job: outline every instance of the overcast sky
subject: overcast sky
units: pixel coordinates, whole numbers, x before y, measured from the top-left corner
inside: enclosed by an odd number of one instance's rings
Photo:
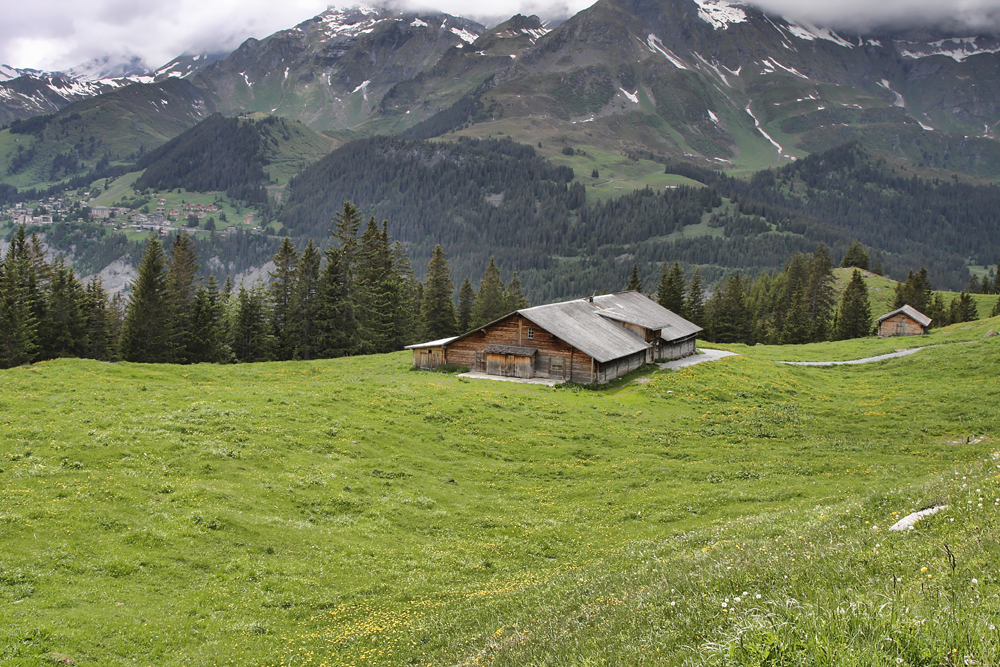
[[[149,67],[158,67],[181,53],[233,49],[248,37],[262,37],[294,25],[327,9],[329,0],[13,0],[5,3],[0,28],[0,64],[51,70],[65,69],[102,55],[131,53],[142,57]],[[1000,24],[1000,0],[797,0],[759,0],[757,4],[778,13],[824,25],[860,26],[917,19],[930,23],[958,21],[964,30],[995,28]],[[466,0],[403,0],[408,7],[433,8],[493,24],[516,13],[537,14],[545,18],[564,18],[592,4],[594,0],[482,0],[473,4]],[[358,4],[341,1],[338,6]]]

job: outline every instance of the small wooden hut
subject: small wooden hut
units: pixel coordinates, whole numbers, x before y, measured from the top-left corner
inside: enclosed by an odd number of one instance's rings
[[[886,314],[877,319],[879,337],[906,336],[926,334],[932,319],[921,313],[909,305],[904,305],[903,307]]]

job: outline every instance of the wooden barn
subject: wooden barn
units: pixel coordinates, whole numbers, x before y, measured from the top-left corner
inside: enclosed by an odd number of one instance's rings
[[[582,383],[605,383],[649,363],[665,359],[676,359],[694,354],[696,336],[702,329],[637,292],[624,292],[522,309],[460,336],[406,347],[414,352],[414,366],[427,369],[446,364],[465,366],[474,371],[505,377],[530,378],[537,377]]]
[[[884,315],[877,319],[879,337],[905,336],[926,334],[932,319],[908,305],[904,305],[903,307]]]

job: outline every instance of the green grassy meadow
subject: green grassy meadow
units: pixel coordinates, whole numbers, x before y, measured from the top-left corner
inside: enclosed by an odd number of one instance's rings
[[[997,318],[937,331],[918,343],[945,343],[912,356],[864,366],[825,368],[790,367],[773,363],[778,358],[853,358],[900,342],[852,341],[805,346],[735,348],[742,355],[677,371],[658,371],[614,390],[596,391],[471,380],[409,369],[409,353],[309,362],[187,367],[61,360],[0,371],[0,664],[157,665],[599,665],[986,665],[1000,662],[1000,521],[1000,447],[996,438],[1000,401],[1000,338],[982,336],[1000,323]],[[940,503],[949,507],[903,534],[885,528],[909,512]]]

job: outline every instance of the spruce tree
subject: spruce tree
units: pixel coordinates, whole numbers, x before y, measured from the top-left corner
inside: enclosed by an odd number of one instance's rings
[[[642,292],[642,284],[638,272],[637,264],[634,264],[627,284],[624,291],[629,291]]]
[[[718,287],[707,305],[713,341],[724,343],[752,343],[751,318],[747,303],[745,283],[739,272],[727,277],[725,282]]]
[[[229,361],[232,354],[226,343],[225,305],[213,273],[209,278],[206,285],[198,289],[192,311],[190,345],[189,349],[190,363],[225,363]]]
[[[458,324],[458,332],[465,333],[471,329],[472,317],[476,294],[467,276],[463,281],[459,291],[458,300],[457,320]]]
[[[84,357],[106,361],[113,359],[116,353],[116,339],[114,329],[113,314],[110,308],[107,295],[103,287],[102,281],[98,275],[94,275],[86,286],[83,309],[86,322],[86,346]]]
[[[236,298],[236,308],[233,331],[233,350],[237,361],[248,363],[271,360],[274,339],[270,330],[265,289],[258,283],[247,289],[241,285]]]
[[[684,309],[686,319],[703,328],[707,328],[706,323],[704,300],[704,289],[700,273],[700,269],[696,268],[687,289]]]
[[[46,307],[48,340],[46,345],[48,358],[84,356],[87,348],[87,321],[85,309],[85,290],[76,278],[72,268],[67,266],[63,258],[59,256],[52,267],[50,285]]]
[[[289,323],[293,319],[291,311],[295,292],[295,280],[298,261],[298,253],[286,235],[273,259],[275,270],[269,273],[271,279],[269,293],[272,321],[271,326],[276,342],[276,356],[283,360],[291,359],[294,351],[294,335]]]
[[[990,316],[993,317],[1000,315],[1000,298],[998,298],[994,305]]]
[[[311,238],[299,259],[295,279],[296,288],[291,308],[292,313],[291,324],[295,339],[294,356],[299,359],[308,360],[317,358],[321,329],[316,325],[321,316],[320,279],[321,255],[313,240]]]
[[[860,272],[855,270],[842,296],[837,322],[836,337],[841,340],[865,337],[871,333],[872,327],[872,319],[867,287]]]
[[[852,267],[864,270],[869,270],[869,257],[860,242],[856,241],[848,248],[841,264],[841,268],[850,268]]]
[[[167,278],[166,285],[169,307],[169,316],[171,324],[171,344],[174,361],[178,363],[190,363],[190,341],[192,312],[197,291],[200,280],[197,276],[200,267],[192,238],[186,233],[182,231],[175,236],[167,262]]]
[[[342,249],[331,245],[325,252],[327,261],[322,272],[319,287],[318,319],[316,323],[317,335],[317,344],[316,355],[323,358],[340,357],[356,353],[358,348],[357,327],[353,304],[349,297],[346,271],[344,265],[344,253]]]
[[[122,358],[127,361],[151,363],[167,363],[172,359],[170,310],[166,284],[166,262],[161,241],[152,235],[147,243],[132,290],[121,332],[120,351]]]
[[[881,258],[877,257],[873,266],[872,271],[875,275],[882,276],[884,275],[884,271],[882,262]]]
[[[425,334],[431,341],[453,336],[457,333],[457,324],[452,296],[454,288],[445,254],[441,246],[437,244],[428,265],[423,297],[423,306],[421,312]],[[498,300],[502,302],[502,290]],[[491,259],[490,265],[495,267]]]
[[[809,339],[813,341],[821,341],[829,338],[829,322],[835,301],[835,295],[833,286],[834,280],[832,265],[827,248],[821,245],[814,252],[810,265],[810,271],[807,289],[807,295],[809,314],[812,326]]]
[[[666,262],[662,264],[660,281],[657,292],[657,302],[663,307],[681,316],[686,318],[685,289],[683,271],[678,261],[675,261],[668,270]]]
[[[7,368],[27,363],[34,359],[37,347],[37,327],[21,274],[26,269],[18,259],[19,247],[16,238],[8,248],[7,254],[0,266],[0,329],[3,333],[0,337],[0,367]],[[20,230],[23,239],[23,226]]]
[[[505,309],[507,313],[523,309],[529,307],[529,302],[527,298],[524,294],[516,270],[512,274],[510,282],[506,285],[505,298],[506,305]]]
[[[505,297],[506,288],[502,280],[500,271],[491,257],[476,295],[472,316],[472,327],[479,327],[502,317],[510,312]],[[430,274],[430,267],[428,273],[428,282]]]

